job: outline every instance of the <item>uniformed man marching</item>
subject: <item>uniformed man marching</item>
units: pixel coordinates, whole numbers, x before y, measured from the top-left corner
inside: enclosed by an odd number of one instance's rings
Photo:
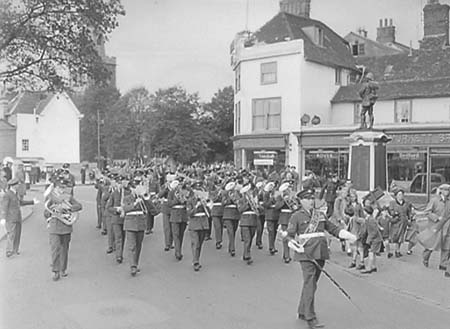
[[[318,322],[314,307],[315,294],[317,287],[317,283],[326,260],[329,259],[329,250],[325,231],[341,239],[347,239],[351,241],[356,241],[356,237],[347,231],[340,228],[330,222],[324,214],[315,209],[315,198],[313,190],[303,190],[297,194],[301,204],[301,209],[293,214],[290,219],[287,231],[282,232],[282,236],[286,239],[295,251],[294,259],[300,262],[303,274],[303,287],[300,302],[298,308],[298,318],[307,321],[309,329],[320,328],[324,326]],[[295,240],[297,235],[299,236],[299,241]]]
[[[227,231],[228,237],[228,250],[229,254],[233,257],[235,256],[235,237],[239,222],[240,216],[237,206],[240,197],[239,192],[235,190],[236,186],[236,182],[229,182],[225,187],[225,192],[222,196],[222,205],[224,206],[223,219],[224,225]]]
[[[238,209],[241,214],[240,227],[243,239],[243,260],[247,262],[250,266],[253,262],[251,255],[251,249],[252,241],[255,235],[256,231],[258,211],[257,207],[257,203],[251,190],[251,184],[249,184],[240,189],[241,198],[239,201]]]
[[[114,236],[114,241],[116,258],[116,262],[120,264],[123,260],[123,248],[125,239],[124,222],[124,213],[120,211],[124,195],[124,186],[124,181],[126,184],[129,182],[121,180],[125,177],[120,176],[116,176],[115,178],[115,185],[114,185],[107,203],[106,208],[110,215],[111,225]]]

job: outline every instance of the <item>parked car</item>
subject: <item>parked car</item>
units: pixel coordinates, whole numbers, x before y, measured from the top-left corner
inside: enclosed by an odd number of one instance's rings
[[[427,173],[417,173],[411,181],[399,181],[393,180],[390,185],[390,189],[391,191],[396,187],[404,188],[405,192],[423,194],[427,193]],[[431,193],[434,193],[437,188],[442,184],[447,183],[445,177],[438,173],[431,173]]]

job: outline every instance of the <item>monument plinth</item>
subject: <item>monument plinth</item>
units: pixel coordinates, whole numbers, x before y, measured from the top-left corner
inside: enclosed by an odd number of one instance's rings
[[[350,154],[348,176],[351,181],[354,188],[359,191],[372,191],[379,186],[384,192],[387,188],[387,162],[386,145],[392,139],[381,131],[373,130],[357,130],[348,137]]]

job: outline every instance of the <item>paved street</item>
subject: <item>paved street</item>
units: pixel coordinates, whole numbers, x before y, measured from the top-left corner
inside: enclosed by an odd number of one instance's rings
[[[106,238],[96,229],[95,188],[90,187],[76,187],[75,196],[85,207],[74,231],[69,254],[69,276],[57,282],[51,280],[48,239],[42,205],[36,206],[34,214],[24,223],[20,256],[10,259],[4,257],[5,241],[1,241],[0,276],[0,323],[1,329],[79,329],[222,328],[274,329],[306,328],[306,324],[295,317],[302,282],[300,267],[297,263],[286,265],[282,263],[280,254],[270,257],[266,248],[262,250],[253,249],[254,265],[248,266],[241,260],[242,246],[238,243],[237,256],[231,259],[224,248],[219,251],[215,250],[213,241],[207,241],[201,259],[203,267],[199,273],[192,270],[189,234],[185,234],[184,257],[181,262],[176,262],[172,252],[163,252],[162,222],[160,216],[155,219],[155,233],[145,237],[141,260],[141,272],[135,279],[129,275],[127,263],[116,265],[113,255],[106,255]],[[332,263],[325,267],[349,293],[361,311],[352,306],[325,277],[321,278],[316,299],[317,312],[322,322],[332,329],[381,329],[450,328],[450,282],[436,268],[437,254],[432,257],[432,268],[426,269],[420,265],[418,247],[413,256],[387,261],[383,256],[378,265],[379,273],[369,277],[347,270],[348,258],[333,248]]]

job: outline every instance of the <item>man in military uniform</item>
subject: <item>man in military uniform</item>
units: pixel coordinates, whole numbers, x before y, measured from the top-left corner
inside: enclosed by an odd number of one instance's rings
[[[15,254],[19,256],[19,249],[22,225],[22,216],[20,206],[33,205],[38,202],[36,199],[32,201],[26,201],[20,198],[18,194],[17,187],[20,181],[16,178],[12,178],[8,183],[9,188],[5,191],[3,196],[0,200],[0,223],[5,226],[7,234],[7,239],[6,256],[9,257]]]
[[[296,194],[302,206],[299,211],[295,212],[290,219],[287,231],[282,232],[282,236],[289,241],[289,245],[295,250],[294,260],[299,261],[303,272],[303,287],[300,302],[298,308],[298,317],[308,322],[308,329],[320,328],[324,326],[318,322],[314,307],[314,298],[317,287],[317,283],[326,260],[329,259],[329,251],[325,231],[341,239],[347,239],[351,241],[356,241],[356,237],[347,231],[341,229],[329,221],[326,216],[315,209],[315,203],[314,190],[304,190]],[[295,241],[297,234],[301,242]]]
[[[124,222],[124,214],[120,210],[121,205],[123,196],[123,182],[127,183],[129,182],[121,180],[125,177],[117,176],[115,178],[116,184],[113,189],[107,203],[106,208],[110,214],[111,220],[112,230],[114,234],[114,240],[116,259],[117,263],[122,263],[123,259],[123,247],[125,239]]]
[[[175,257],[179,262],[182,258],[182,245],[185,231],[187,226],[188,218],[186,206],[187,202],[190,193],[186,185],[181,187],[178,186],[169,192],[168,197],[168,205],[171,209],[170,216],[170,220],[172,231],[175,248]]]
[[[168,197],[169,193],[172,189],[177,187],[180,182],[171,178],[163,185],[163,187],[158,194],[158,196],[162,202],[161,209],[163,222],[164,240],[165,246],[164,251],[169,251],[173,246],[173,238],[171,226],[170,221],[170,214],[171,210],[168,204]],[[176,183],[171,184],[175,181]]]

